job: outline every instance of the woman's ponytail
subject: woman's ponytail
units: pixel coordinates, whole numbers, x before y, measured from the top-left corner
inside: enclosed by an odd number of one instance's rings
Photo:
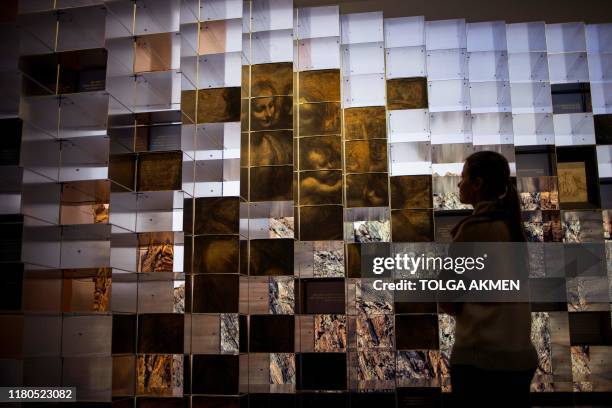
[[[523,226],[519,194],[514,184],[510,178],[507,179],[507,188],[505,194],[499,199],[507,215],[507,216],[513,237],[512,240],[522,242],[527,240]]]

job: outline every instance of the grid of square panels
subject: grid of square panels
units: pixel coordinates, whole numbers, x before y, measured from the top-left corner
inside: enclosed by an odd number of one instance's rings
[[[450,228],[471,210],[459,202],[457,184],[465,157],[478,150],[496,150],[508,158],[521,200],[523,220],[530,242],[531,284],[538,292],[561,286],[567,301],[533,305],[532,338],[541,361],[531,386],[534,392],[610,393],[610,318],[612,175],[612,115],[610,103],[612,25],[439,21],[427,21],[422,17],[383,18],[380,12],[339,15],[339,6],[295,9],[291,0],[139,0],[38,2],[22,0],[14,13],[21,27],[18,53],[3,55],[2,80],[17,96],[3,101],[1,126],[12,136],[2,152],[2,225],[5,235],[3,286],[20,294],[3,296],[1,321],[15,333],[1,359],[3,370],[22,385],[75,384],[81,401],[153,405],[266,404],[276,406],[315,403],[358,404],[373,398],[386,407],[408,398],[421,403],[439,401],[450,389],[449,359],[453,341],[453,320],[434,304],[405,302],[375,290],[360,274],[360,253],[377,246],[391,253],[422,249],[421,243],[450,241]],[[602,260],[584,272],[573,261],[585,247]],[[15,23],[7,22],[0,29],[16,37]]]

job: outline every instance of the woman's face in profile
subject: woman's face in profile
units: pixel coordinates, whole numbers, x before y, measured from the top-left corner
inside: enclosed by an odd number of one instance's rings
[[[276,115],[276,107],[274,98],[271,92],[267,91],[268,96],[263,97],[255,99],[253,109],[253,116],[258,122],[262,128],[270,128],[274,123],[274,119]]]

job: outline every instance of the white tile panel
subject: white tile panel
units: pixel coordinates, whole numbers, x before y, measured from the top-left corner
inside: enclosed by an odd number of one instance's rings
[[[384,42],[383,25],[383,16],[382,12],[369,12],[367,13],[357,13],[341,15],[341,40],[342,44],[351,44],[369,42]]]
[[[495,81],[489,82],[476,82],[470,83],[470,99],[471,109],[473,113],[502,112],[511,112],[510,86],[509,82]]]
[[[431,163],[431,150],[429,142],[414,142],[410,143],[394,143],[390,144],[389,149],[390,157],[389,157],[391,173],[390,176],[405,175],[431,174],[432,170]]]
[[[426,54],[424,46],[415,46],[413,47],[399,47],[386,49],[386,75],[388,79],[412,77],[426,76]]]
[[[467,24],[467,46],[468,52],[485,51],[504,51],[507,49],[506,36],[506,24],[502,21],[494,21],[490,22],[471,23]]]
[[[339,5],[330,6],[303,8],[297,10],[298,17],[297,26],[297,33],[299,39],[329,37],[336,37],[340,36],[340,26]]]
[[[252,14],[251,31],[256,32],[274,30],[285,30],[289,29],[293,30],[293,0],[252,0]]]
[[[535,82],[531,83],[511,83],[510,87],[511,89],[512,113],[552,113],[552,100],[550,83],[545,82]]]
[[[461,19],[455,19],[451,20],[426,21],[426,47],[428,51],[432,50],[453,49],[461,49],[467,48],[466,31],[466,27],[465,20]]]
[[[597,145],[596,148],[598,167],[599,178],[608,178],[612,177],[612,145]]]
[[[573,113],[569,114],[557,114],[553,115],[553,119],[555,134],[555,146],[580,145],[584,145],[595,144],[595,132],[594,127],[593,114],[589,113]]]
[[[429,108],[430,112],[470,110],[470,99],[469,84],[467,80],[449,80],[445,81],[428,81],[428,90]]]
[[[586,39],[587,51],[590,53],[612,53],[612,23],[608,23],[604,24],[594,24],[586,25]]]
[[[546,24],[546,37],[548,53],[585,52],[586,52],[586,44],[585,25],[581,22],[573,22],[569,23],[551,24]]]
[[[612,81],[608,82],[592,82],[590,86],[591,86],[591,93],[593,112],[595,114],[607,114],[612,113]]]
[[[387,63],[387,79],[398,78],[407,78],[423,76],[427,76],[427,70],[425,60],[425,49],[424,45],[419,47],[406,47],[388,48],[386,51]]]
[[[200,2],[200,17],[202,21],[221,20],[242,18],[243,14],[243,0],[207,0]]]
[[[553,115],[549,113],[528,113],[524,114],[513,114],[514,145],[550,145],[554,144],[554,134]]]
[[[390,110],[388,113],[388,123],[389,139],[390,143],[399,142],[424,141],[430,141],[429,111],[425,109],[407,109],[405,110]]]
[[[423,16],[416,16],[414,17],[408,17],[388,18],[384,19],[384,26],[385,48],[425,46],[425,22]]]
[[[373,43],[368,43],[348,44],[342,45],[342,71],[344,76],[352,75],[375,74],[384,74],[385,70],[384,48],[382,43]]]
[[[342,82],[343,86],[343,108],[373,106],[386,105],[385,86],[385,79],[383,74],[369,74],[367,75],[360,75],[344,77]]]
[[[521,53],[513,53],[508,55],[508,64],[510,80],[512,82],[550,81],[549,80],[548,58],[546,52],[523,52]]]
[[[471,82],[492,81],[509,81],[508,58],[506,51],[487,51],[485,52],[474,52],[468,53],[468,66],[469,78]]]
[[[241,52],[235,52],[229,53],[210,55],[200,57],[198,66],[199,70],[199,88],[210,88],[233,87],[237,87],[241,86]]]
[[[266,31],[253,33],[251,37],[252,55],[252,64],[270,63],[279,62],[288,62],[293,61],[293,34],[292,30],[278,30],[274,31]]]
[[[589,78],[591,82],[608,81],[612,81],[612,53],[599,53],[595,54],[588,54],[588,58]]]
[[[481,114],[472,114],[472,129],[473,145],[479,145],[502,144],[513,144],[513,130],[512,115],[509,113],[485,113]]]
[[[326,37],[324,38],[317,38],[300,40],[297,45],[298,49],[296,54],[298,67],[299,71],[307,70],[311,70],[340,68],[340,44],[339,37]]]
[[[527,23],[521,23],[507,24],[506,29],[507,48],[509,53],[536,52],[546,52],[547,50],[545,22],[529,22]]]
[[[471,114],[467,111],[454,111],[452,112],[444,112],[430,113],[429,121],[431,136],[431,140],[432,144],[459,143],[468,143],[472,141],[472,131]]]
[[[588,82],[589,80],[589,74],[587,58],[587,54],[583,52],[571,52],[573,53],[552,54],[548,54],[548,58],[550,81],[552,84],[561,83]]]
[[[467,53],[465,49],[449,49],[447,50],[441,50],[427,51],[426,62],[427,66],[428,80],[435,80],[463,79],[468,78],[468,66]]]

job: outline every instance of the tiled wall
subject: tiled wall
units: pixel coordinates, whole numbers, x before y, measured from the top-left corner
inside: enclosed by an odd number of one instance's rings
[[[612,393],[611,265],[612,147],[612,24],[468,22],[464,20],[425,21],[423,17],[383,18],[382,12],[340,15],[338,6],[295,9],[291,0],[183,0],[47,1],[21,0],[0,24],[4,39],[0,81],[5,96],[0,103],[2,133],[0,204],[2,235],[0,367],[2,384],[76,386],[78,400],[124,406],[205,407],[346,405],[413,406],[440,401],[450,391],[449,358],[453,341],[453,318],[438,312],[436,304],[398,302],[390,292],[377,292],[360,273],[360,253],[369,245],[395,250],[394,243],[449,242],[449,229],[471,209],[458,201],[457,184],[465,157],[477,150],[496,150],[508,159],[521,196],[524,222],[533,245],[530,263],[534,285],[545,289],[551,278],[567,292],[567,303],[533,304],[533,337],[541,362],[531,387],[535,394],[562,395],[570,404],[576,395]],[[586,272],[571,262],[579,242],[602,259]]]

